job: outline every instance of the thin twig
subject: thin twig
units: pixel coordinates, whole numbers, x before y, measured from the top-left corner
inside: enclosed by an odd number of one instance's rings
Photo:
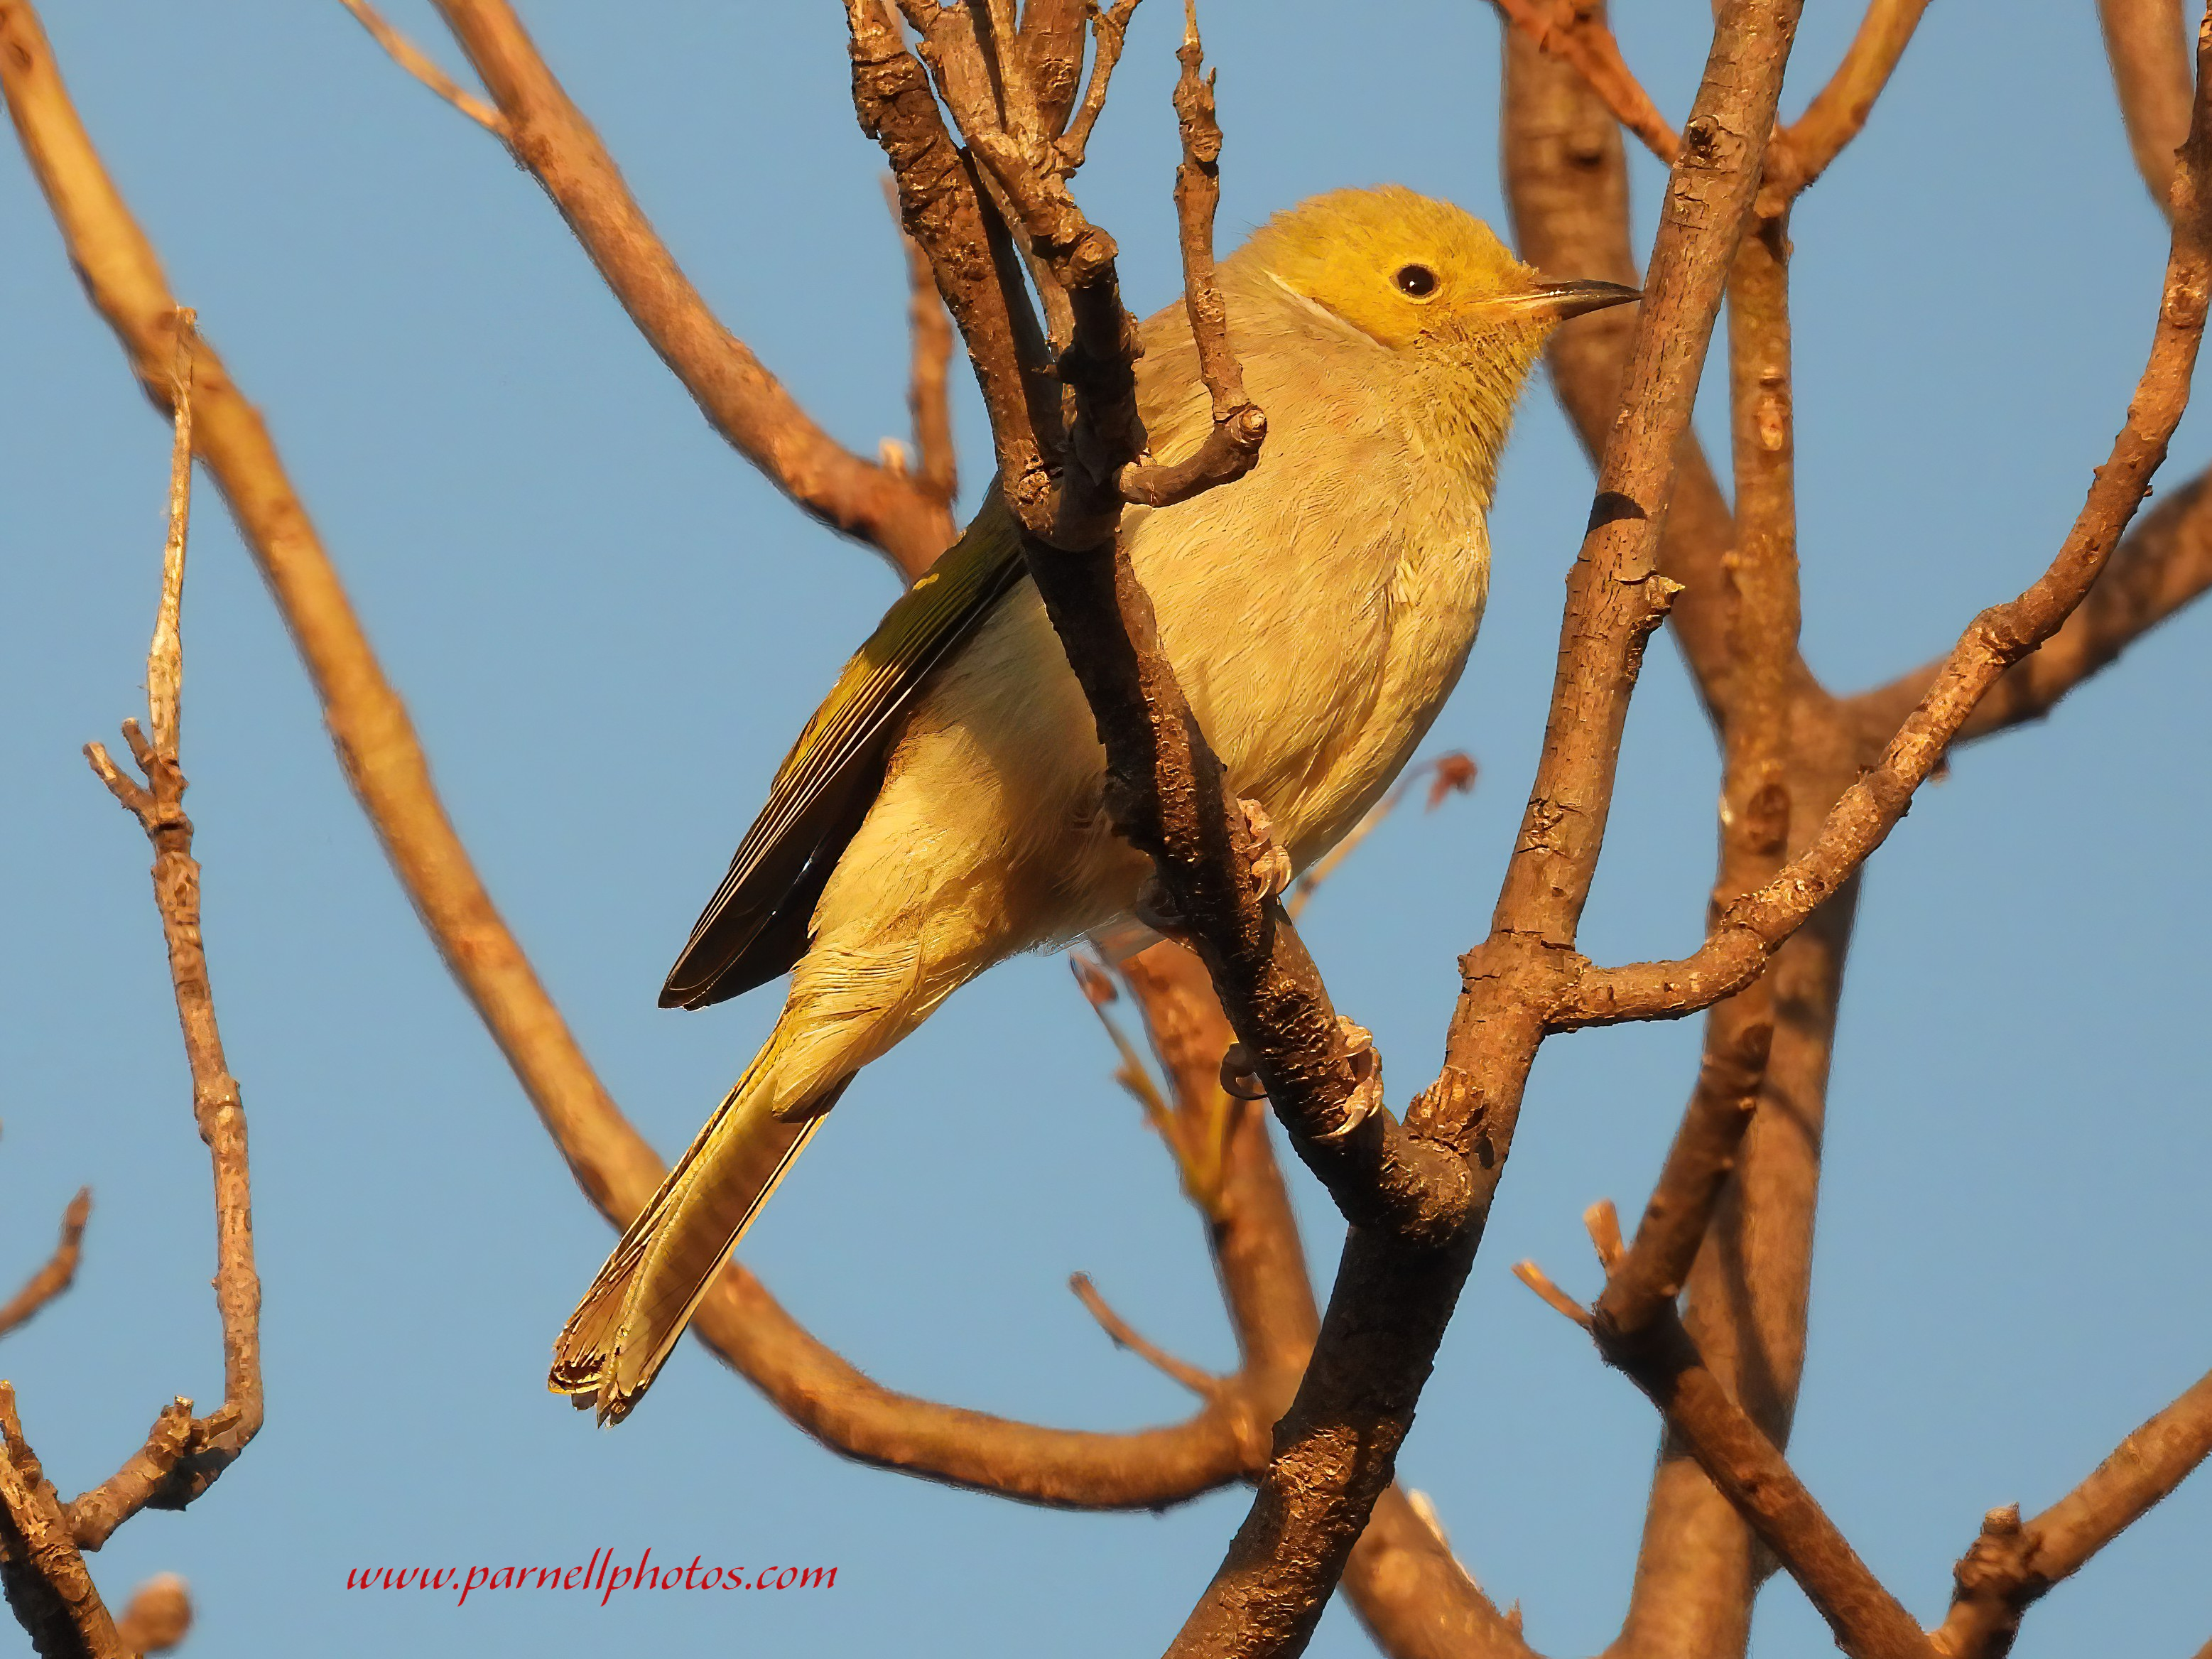
[[[1091,133],[1103,110],[1112,74],[1121,55],[1127,27],[1139,0],[1119,0],[1095,9],[1092,18],[1093,50],[1091,71],[1079,105],[1066,132],[1057,142],[1060,166],[1070,176],[1083,166]]]
[[[919,488],[943,510],[945,542],[949,546],[956,535],[951,510],[958,492],[957,456],[951,419],[948,370],[955,343],[953,330],[937,288],[928,258],[902,227],[898,232],[908,269],[910,357],[908,402],[917,459],[910,475]],[[896,191],[886,179],[885,192],[896,222],[898,210]]]
[[[1563,1290],[1532,1261],[1524,1260],[1513,1264],[1510,1272],[1543,1301],[1585,1330],[1590,1328],[1593,1316],[1590,1311]]]
[[[81,1261],[82,1236],[91,1208],[91,1188],[81,1188],[65,1210],[56,1250],[4,1306],[0,1306],[0,1335],[6,1335],[21,1327],[70,1286]]]
[[[194,1118],[211,1158],[216,1227],[216,1296],[222,1325],[225,1382],[223,1402],[214,1413],[180,1424],[174,1410],[165,1411],[146,1447],[111,1479],[69,1509],[77,1542],[94,1548],[141,1506],[182,1508],[207,1488],[256,1436],[264,1419],[259,1328],[260,1286],[253,1253],[249,1158],[241,1097],[224,1055],[204,943],[200,902],[200,867],[192,853],[193,827],[181,804],[188,784],[178,751],[183,660],[179,620],[190,505],[197,338],[193,313],[179,307],[171,315],[173,363],[168,397],[173,410],[174,436],[161,605],[147,659],[149,740],[133,720],[123,722],[124,734],[144,783],[125,778],[98,743],[86,745],[87,760],[100,780],[138,822],[154,850],[153,884],[167,950],[174,999],[191,1078]]]
[[[182,653],[180,630],[181,601],[190,517],[192,457],[191,387],[197,318],[191,307],[181,307],[176,313],[173,405],[173,445],[167,504],[167,529],[164,544],[161,598],[148,658],[147,686],[153,745],[156,755],[173,761],[179,740]]]
[[[1218,164],[1223,141],[1216,114],[1212,73],[1200,74],[1203,55],[1194,0],[1186,0],[1186,30],[1176,55],[1182,69],[1174,96],[1182,146],[1175,189],[1184,282],[1185,305],[1203,380],[1211,398],[1212,424],[1199,448],[1177,464],[1133,463],[1123,469],[1118,484],[1123,499],[1154,507],[1167,506],[1242,477],[1256,464],[1267,430],[1265,414],[1246,396],[1240,367],[1228,338],[1226,310],[1217,283],[1212,239],[1219,197]]]
[[[1225,1380],[1182,1360],[1143,1337],[1110,1307],[1086,1273],[1077,1273],[1070,1276],[1069,1287],[1116,1346],[1134,1352],[1157,1370],[1205,1400],[1218,1394]]]
[[[504,142],[510,137],[509,125],[501,112],[459,86],[447,72],[404,34],[387,22],[368,0],[340,0],[346,8],[395,62],[441,99]]]

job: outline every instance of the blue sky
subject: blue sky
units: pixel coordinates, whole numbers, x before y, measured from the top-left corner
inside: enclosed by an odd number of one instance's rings
[[[207,936],[234,1069],[245,1086],[263,1256],[269,1427],[189,1515],[129,1525],[93,1565],[117,1601],[143,1576],[191,1578],[209,1650],[440,1654],[706,1643],[776,1654],[1117,1653],[1162,1646],[1218,1560],[1245,1498],[1226,1492],[1164,1515],[1078,1516],[850,1468],[687,1346],[632,1423],[602,1434],[541,1391],[547,1346],[608,1237],[453,989],[345,792],[296,658],[211,494],[197,520],[186,616],[185,755],[205,866]],[[771,1016],[765,995],[696,1017],[653,1006],[663,973],[783,749],[895,589],[872,559],[803,521],[713,435],[611,301],[547,204],[487,138],[390,65],[337,4],[55,8],[47,21],[80,107],[184,296],[259,404],[429,748],[447,799],[509,920],[634,1120],[665,1150],[688,1139]],[[2212,614],[2192,612],[2145,641],[2045,723],[1965,753],[1875,860],[1844,1007],[1796,1458],[1847,1534],[1917,1614],[1932,1618],[1986,1508],[2056,1498],[2208,1364],[2203,830]],[[40,1261],[80,1183],[96,1189],[76,1288],[8,1342],[34,1443],[65,1492],[103,1478],[171,1395],[220,1393],[206,1163],[191,1127],[139,835],[85,772],[76,750],[137,706],[153,605],[167,447],[104,328],[84,306],[21,163],[0,158],[0,766],[10,950],[0,959],[0,1280]],[[1871,127],[1795,220],[1807,652],[1839,690],[1887,677],[1936,651],[2047,561],[2103,456],[2148,343],[2163,228],[2128,162],[2088,6],[2053,9],[2033,27],[1933,9]],[[1182,1414],[1185,1401],[1140,1362],[1111,1349],[1062,1286],[1088,1271],[1142,1328],[1202,1364],[1229,1362],[1212,1279],[1165,1155],[1107,1079],[1112,1058],[1059,962],[1010,963],[871,1071],[748,1242],[768,1284],[827,1341],[891,1385],[1073,1425],[1132,1426]],[[1541,1056],[1498,1212],[1401,1464],[1472,1568],[1548,1652],[1590,1652],[1615,1629],[1630,1575],[1655,1430],[1650,1410],[1508,1275],[1534,1255],[1573,1289],[1594,1281],[1577,1216],[1608,1194],[1633,1214],[1671,1133],[1695,1060],[1692,1024],[1600,1032],[1553,1042]],[[529,21],[719,312],[832,431],[862,450],[903,429],[902,274],[877,185],[879,157],[853,126],[837,9],[537,5]],[[1376,1030],[1400,1098],[1434,1066],[1455,986],[1510,847],[1540,729],[1562,580],[1587,509],[1588,471],[1540,388],[1507,455],[1492,535],[1498,550],[1487,630],[1432,746],[1471,750],[1484,768],[1476,795],[1376,836],[1308,915],[1339,1005]],[[1499,222],[1496,24],[1475,0],[1218,6],[1206,17],[1227,144],[1223,243],[1323,188],[1392,179]],[[1695,942],[1711,866],[1711,740],[1670,648],[1655,649],[1635,709],[1586,945],[1599,960],[1678,953]],[[2189,1486],[2032,1614],[2018,1652],[2191,1651],[2212,1631],[2212,1482]],[[594,1551],[838,1567],[838,1588],[732,1606],[573,1596],[347,1593],[359,1566],[584,1560]],[[1168,0],[1146,9],[1079,194],[1121,241],[1132,303],[1173,295]],[[1630,10],[1622,35],[1659,103],[1679,118],[1696,81],[1698,14]],[[1760,1603],[1758,1650],[1827,1650],[1817,1618],[1786,1582]],[[1848,10],[1812,9],[1786,105],[1794,110],[1841,52]],[[1324,1200],[1294,1177],[1316,1261],[1335,1247]],[[1365,1639],[1333,1608],[1315,1651],[1353,1654]],[[963,407],[966,473],[988,471],[972,400]],[[417,40],[446,52],[427,6],[394,8]],[[2175,444],[2172,477],[2203,465],[2198,418]],[[1656,169],[1637,163],[1647,235]]]

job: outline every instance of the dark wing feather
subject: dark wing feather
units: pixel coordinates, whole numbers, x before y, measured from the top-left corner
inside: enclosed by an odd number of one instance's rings
[[[780,768],[767,802],[743,840],[723,882],[703,911],[660,993],[660,1006],[699,1008],[738,994],[787,970],[807,947],[811,913],[830,874],[875,800],[905,712],[928,678],[1024,576],[1018,536],[994,487],[983,510],[954,548],[896,603],[846,669]]]

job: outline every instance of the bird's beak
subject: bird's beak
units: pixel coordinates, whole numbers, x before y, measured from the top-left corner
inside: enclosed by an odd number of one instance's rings
[[[1610,282],[1591,279],[1538,282],[1525,296],[1517,296],[1512,304],[1523,315],[1553,322],[1562,321],[1599,310],[1641,300],[1640,289]]]

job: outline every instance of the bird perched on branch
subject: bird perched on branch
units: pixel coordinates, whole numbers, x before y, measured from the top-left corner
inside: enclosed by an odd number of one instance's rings
[[[649,1387],[719,1266],[856,1073],[909,1033],[952,991],[1002,958],[1126,923],[1148,863],[1115,835],[1101,803],[1105,761],[1090,712],[1024,566],[1016,523],[995,492],[957,544],[890,610],[799,738],[661,992],[662,1006],[706,1006],[792,972],[783,1012],[766,1044],[616,1248],[558,1340],[550,1386],[619,1421]],[[1514,406],[1545,337],[1561,319],[1638,297],[1615,283],[1543,281],[1480,222],[1451,205],[1390,186],[1326,194],[1273,218],[1219,267],[1218,281],[1249,393],[1268,416],[1269,438],[1256,471],[1174,507],[1126,509],[1121,533],[1135,572],[1155,602],[1161,644],[1238,798],[1255,804],[1293,869],[1315,862],[1358,821],[1400,772],[1459,677],[1484,609],[1490,556],[1484,520]],[[1154,456],[1170,463],[1194,452],[1212,423],[1184,306],[1176,303],[1143,325],[1137,396]]]

